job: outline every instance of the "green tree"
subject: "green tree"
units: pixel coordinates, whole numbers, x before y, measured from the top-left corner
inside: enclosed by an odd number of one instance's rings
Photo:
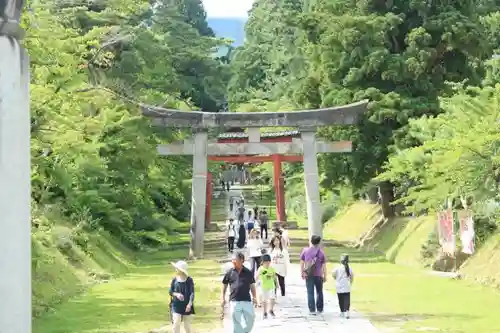
[[[456,95],[441,100],[445,112],[436,117],[426,117],[410,121],[409,134],[422,143],[422,145],[402,150],[390,158],[380,179],[396,182],[404,192],[400,201],[408,205],[413,210],[439,210],[445,199],[462,200],[471,203],[476,213],[482,213],[492,203],[499,202],[500,178],[500,133],[497,128],[500,117],[500,85],[495,87],[460,89]]]

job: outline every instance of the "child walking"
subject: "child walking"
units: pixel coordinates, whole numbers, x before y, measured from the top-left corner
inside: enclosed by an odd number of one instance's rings
[[[341,263],[333,270],[332,275],[336,282],[336,288],[338,299],[341,315],[341,317],[350,318],[350,297],[351,289],[353,281],[353,274],[352,270],[349,266],[349,256],[345,253],[341,258]]]
[[[172,263],[176,271],[176,276],[172,279],[169,293],[171,297],[171,305],[170,303],[171,316],[173,327],[173,333],[180,333],[182,323],[183,323],[185,333],[193,333],[191,326],[194,312],[194,282],[188,273],[188,266],[186,262],[182,261],[178,261],[177,263]]]
[[[264,254],[262,257],[262,266],[258,268],[257,275],[257,281],[260,281],[261,293],[260,299],[263,309],[263,318],[267,319],[269,313],[273,317],[275,317],[274,309],[275,301],[275,289],[277,285],[277,276],[276,271],[271,265],[271,258],[269,254]]]

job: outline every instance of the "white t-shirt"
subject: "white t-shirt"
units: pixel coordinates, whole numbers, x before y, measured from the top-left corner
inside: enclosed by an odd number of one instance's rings
[[[236,223],[232,222],[234,223],[227,222],[226,226],[228,231],[228,237],[236,237],[236,227],[237,229]]]
[[[261,249],[263,246],[262,241],[259,239],[248,239],[247,246],[249,252],[249,256],[252,257],[258,257],[262,255],[261,253]]]
[[[286,276],[288,269],[289,264],[290,266],[290,260],[288,251],[284,248],[282,252],[279,248],[276,248],[270,252],[271,259],[271,263],[272,267],[274,267],[276,271],[276,273],[282,276]]]
[[[336,281],[336,289],[337,293],[350,293],[351,291],[351,278],[353,277],[353,273],[351,268],[349,268],[350,273],[350,277],[348,276],[347,276],[345,268],[343,265],[339,265],[332,272],[335,277]]]

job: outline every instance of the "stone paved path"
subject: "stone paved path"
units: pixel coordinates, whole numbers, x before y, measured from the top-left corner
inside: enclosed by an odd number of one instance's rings
[[[287,295],[284,297],[278,296],[278,303],[276,306],[276,318],[262,319],[262,308],[255,309],[257,317],[254,328],[252,332],[257,333],[268,333],[280,331],[288,333],[374,333],[379,332],[369,321],[360,314],[355,311],[351,311],[351,319],[340,319],[336,297],[329,292],[325,290],[325,311],[323,315],[310,316],[307,307],[304,282],[300,277],[298,265],[293,263],[291,271],[287,278],[286,284],[287,288]],[[223,324],[225,328],[219,332],[232,333],[232,326],[229,314],[226,314]],[[353,300],[355,304],[355,294]]]

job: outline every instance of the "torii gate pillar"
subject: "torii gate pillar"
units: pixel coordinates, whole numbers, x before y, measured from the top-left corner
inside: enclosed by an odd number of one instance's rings
[[[320,201],[319,182],[317,159],[317,155],[315,134],[315,130],[309,130],[301,130],[301,135],[303,146],[303,155],[304,177],[306,194],[308,223],[309,238],[314,235],[318,236],[322,236],[322,220],[321,222],[322,213]]]
[[[192,190],[191,217],[191,238],[190,257],[197,257],[203,255],[203,241],[205,225],[205,213],[207,197],[207,170],[208,166],[207,153],[208,131],[204,130],[200,130],[193,133],[193,167]]]
[[[0,197],[0,333],[31,333],[31,232],[30,209],[30,139],[29,80],[29,61],[27,53],[21,47],[19,41],[22,36],[22,31],[19,25],[23,1],[6,0],[1,2],[0,11]]]
[[[280,223],[286,222],[285,205],[285,199],[284,182],[282,174],[281,155],[276,154],[272,156],[273,160],[273,177],[275,194],[276,200],[276,205],[277,219]]]

